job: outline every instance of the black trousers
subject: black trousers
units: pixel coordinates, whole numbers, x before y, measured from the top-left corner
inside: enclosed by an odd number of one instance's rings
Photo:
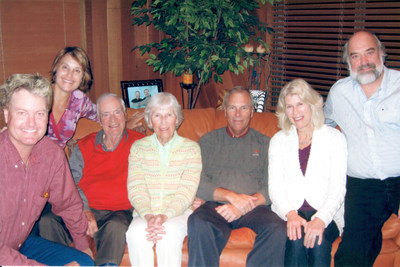
[[[99,229],[94,236],[94,240],[96,244],[96,250],[97,250],[95,262],[96,265],[109,264],[119,265],[122,259],[125,248],[125,234],[132,219],[132,209],[128,210],[115,211],[91,209],[91,211],[94,215]],[[61,217],[57,216],[51,212],[51,205],[49,205],[42,214],[39,223],[40,236],[51,241],[66,245],[70,244],[72,241],[69,233]]]
[[[337,252],[335,256],[335,266],[372,266],[381,249],[382,243],[382,236],[381,229],[386,220],[394,213],[398,212],[400,200],[400,177],[388,178],[384,180],[374,179],[362,179],[351,177],[347,177],[347,191],[345,199],[345,224],[343,236]]]
[[[243,227],[247,227],[253,230],[257,234],[254,246],[252,250],[248,255],[246,265],[258,267],[261,266],[283,266],[284,260],[286,237],[286,223],[282,220],[271,210],[270,206],[261,205],[257,207],[237,220],[229,223],[220,215],[215,210],[216,207],[223,204],[211,201],[208,201],[193,212],[188,221],[188,243],[189,261],[188,266],[219,266],[219,257],[228,240],[232,230]]]

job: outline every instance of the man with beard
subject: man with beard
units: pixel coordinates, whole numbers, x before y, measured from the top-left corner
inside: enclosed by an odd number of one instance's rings
[[[375,35],[365,31],[361,31],[354,34],[344,46],[343,60],[348,64],[350,76],[335,83],[329,93],[325,108],[326,122],[332,126],[339,125],[347,140],[348,146],[347,192],[345,200],[345,224],[344,233],[338,251],[335,256],[335,266],[372,266],[381,249],[382,243],[381,229],[385,221],[394,213],[399,214],[400,186],[400,97],[400,72],[384,67],[384,59],[386,55],[383,45]]]

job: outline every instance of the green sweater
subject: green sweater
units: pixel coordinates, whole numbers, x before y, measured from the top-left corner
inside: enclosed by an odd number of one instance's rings
[[[268,150],[270,138],[251,128],[248,133],[243,137],[239,138],[233,138],[229,136],[225,127],[213,131],[205,135],[199,140],[202,156],[203,169],[201,175],[201,179],[197,195],[201,198],[207,201],[213,201],[213,194],[216,188],[221,187],[239,193],[251,195],[259,192],[265,197],[267,205],[271,203],[268,194]]]

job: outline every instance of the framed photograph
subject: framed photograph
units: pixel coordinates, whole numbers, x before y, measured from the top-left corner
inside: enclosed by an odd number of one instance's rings
[[[127,107],[136,109],[145,108],[147,104],[150,100],[151,96],[163,91],[162,80],[160,79],[156,79],[152,80],[148,80],[126,81],[121,81],[122,96]]]

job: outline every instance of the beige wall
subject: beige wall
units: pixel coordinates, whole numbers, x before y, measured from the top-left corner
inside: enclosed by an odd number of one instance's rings
[[[48,76],[48,72],[56,52],[67,45],[76,45],[81,46],[81,34],[80,11],[79,0],[0,0],[0,23],[1,27],[0,36],[0,82],[2,85],[9,75],[15,73],[34,73],[38,72],[44,75]]]
[[[47,77],[53,59],[57,51],[68,45],[82,45],[82,41],[80,11],[80,0],[0,0],[0,84],[4,83],[8,76],[14,73],[40,73]],[[4,125],[3,116],[1,113],[0,126]]]

